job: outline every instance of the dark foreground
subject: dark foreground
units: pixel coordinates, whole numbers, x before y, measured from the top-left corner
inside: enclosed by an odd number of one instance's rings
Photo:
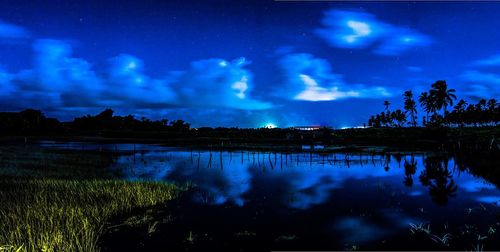
[[[314,155],[308,153],[210,152],[194,152],[182,150],[159,150],[137,154],[134,169],[127,172],[125,176],[129,178],[150,178],[179,182],[190,181],[196,186],[176,200],[169,202],[167,207],[147,217],[156,221],[155,232],[148,233],[145,226],[141,228],[126,226],[112,230],[103,237],[102,244],[109,251],[132,248],[145,251],[167,247],[182,251],[202,251],[207,249],[222,251],[318,250],[500,250],[498,230],[500,226],[500,194],[493,173],[484,167],[475,166],[473,159],[468,159],[467,163],[442,153],[394,153],[382,155],[368,155],[361,153]],[[481,170],[490,177],[478,177],[473,169]],[[135,162],[130,157],[118,162]],[[155,166],[163,162],[163,169]],[[492,159],[489,164],[499,163]]]
[[[230,151],[190,148],[173,148],[160,145],[50,142],[44,142],[39,145],[20,145],[2,148],[1,157],[3,183],[18,183],[19,179],[42,180],[57,176],[59,182],[74,185],[78,181],[110,179],[119,183],[144,183],[131,190],[134,197],[155,199],[144,205],[137,205],[137,200],[125,202],[124,208],[109,215],[95,243],[95,248],[104,251],[154,250],[197,251],[344,250],[499,250],[500,214],[499,167],[500,161],[495,152],[479,152],[469,155],[439,151],[393,151],[363,152],[345,149],[342,153],[321,151],[317,152]],[[171,183],[179,185],[189,185],[190,190],[174,194],[148,190],[148,194],[140,194],[142,188],[170,188]],[[120,193],[106,195],[99,203],[104,206],[124,196]],[[53,201],[61,195],[47,191]],[[33,207],[30,202],[24,202],[26,210]]]

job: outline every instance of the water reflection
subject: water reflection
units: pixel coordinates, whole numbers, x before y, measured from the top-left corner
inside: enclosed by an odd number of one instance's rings
[[[402,234],[408,234],[409,223],[432,223],[433,228],[446,227],[454,223],[458,226],[463,224],[465,218],[480,204],[500,204],[500,194],[497,186],[488,181],[497,181],[495,176],[486,180],[477,175],[492,174],[498,170],[491,167],[478,169],[470,167],[474,160],[462,157],[458,159],[441,154],[387,153],[381,155],[361,153],[339,153],[317,154],[308,152],[287,153],[241,151],[220,151],[194,150],[148,145],[119,144],[45,143],[46,147],[108,151],[119,154],[112,169],[118,170],[123,177],[130,180],[147,179],[171,181],[181,183],[191,182],[197,187],[190,195],[188,207],[182,209],[182,214],[188,214],[209,229],[222,223],[241,226],[241,232],[248,230],[276,239],[283,236],[304,238],[304,244],[319,244],[320,248],[342,248],[346,244],[369,243],[384,240],[388,237],[398,237]],[[481,211],[482,215],[474,215],[471,221],[489,228],[492,219]],[[332,246],[332,239],[339,243]],[[179,227],[184,227],[186,223],[179,223]]]
[[[290,208],[305,209],[333,200],[332,193],[346,190],[345,183],[351,181],[364,185],[371,185],[375,187],[380,184],[388,185],[394,190],[400,190],[411,196],[421,196],[421,192],[427,191],[433,203],[444,206],[459,193],[463,194],[481,194],[497,190],[495,186],[465,172],[460,173],[448,167],[455,167],[453,160],[443,156],[403,155],[372,155],[332,154],[318,155],[310,153],[285,153],[198,151],[174,150],[153,150],[119,157],[115,168],[120,169],[128,179],[144,179],[167,180],[183,183],[190,182],[196,184],[200,192],[197,201],[206,204],[219,204],[230,203],[241,206],[259,191],[266,191],[274,185],[280,184],[280,200],[282,204]],[[417,173],[420,184],[416,184],[414,178]],[[459,185],[465,186],[463,190],[459,192]],[[348,190],[366,190],[361,187]]]
[[[417,162],[415,159],[414,155],[411,155],[410,160],[409,162],[407,159],[405,159],[404,164],[405,177],[404,177],[403,181],[404,185],[408,187],[412,187],[413,185],[413,176],[416,172],[417,166]]]
[[[118,169],[127,179],[143,179],[166,180],[182,183],[189,182],[196,184],[199,189],[199,196],[194,200],[206,204],[219,204],[230,203],[241,206],[260,192],[263,196],[269,193],[269,188],[279,186],[274,193],[280,193],[279,201],[286,207],[304,209],[336,200],[331,195],[338,193],[349,193],[385,186],[413,197],[423,197],[426,190],[432,202],[439,206],[445,206],[460,193],[462,200],[473,199],[479,202],[494,202],[498,197],[498,188],[482,178],[471,175],[467,166],[464,158],[451,158],[444,155],[387,153],[383,155],[352,153],[315,154],[306,152],[298,153],[282,153],[239,151],[235,152],[190,150],[152,145],[136,144],[101,144],[66,142],[42,142],[41,146],[69,149],[111,151],[122,153],[117,160],[114,169]],[[360,186],[346,188],[353,181]],[[415,182],[416,173],[420,183]]]
[[[455,197],[458,187],[455,183],[453,177],[453,173],[448,168],[448,163],[449,161],[447,157],[439,156],[434,156],[430,157],[426,157],[424,162],[425,166],[419,177],[420,182],[425,186],[429,187],[429,194],[433,202],[439,205],[447,205],[449,197]]]

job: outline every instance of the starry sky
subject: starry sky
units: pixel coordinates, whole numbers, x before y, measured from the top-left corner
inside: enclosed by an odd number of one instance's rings
[[[65,120],[111,108],[121,115],[129,114],[157,119],[183,119],[197,126],[261,127],[270,123],[282,127],[297,125],[320,125],[336,127],[350,127],[362,125],[370,115],[383,111],[383,100],[390,100],[393,108],[401,107],[403,91],[411,89],[417,95],[428,88],[434,81],[444,79],[459,97],[471,101],[481,98],[500,98],[500,2],[358,2],[234,1],[211,0],[205,1],[148,1],[77,1],[49,0],[45,1],[3,0],[0,4],[0,111],[16,111],[27,108],[41,109],[49,116]]]

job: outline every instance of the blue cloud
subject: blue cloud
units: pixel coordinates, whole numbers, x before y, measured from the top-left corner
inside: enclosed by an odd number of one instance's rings
[[[136,110],[181,107],[225,108],[249,110],[270,108],[271,104],[253,99],[250,95],[252,87],[252,73],[244,67],[249,63],[243,58],[232,61],[220,59],[213,59],[194,61],[188,70],[177,72],[170,72],[161,78],[154,78],[144,73],[144,62],[133,55],[123,54],[108,60],[110,67],[96,72],[88,61],[72,56],[72,46],[65,41],[48,39],[39,39],[34,42],[33,47],[35,54],[35,63],[32,69],[24,70],[17,73],[10,73],[0,69],[0,89],[2,98],[1,107],[16,109],[28,107],[36,107],[48,110],[54,109],[67,110],[82,108],[117,107]]]
[[[368,87],[359,84],[355,85],[349,85],[344,82],[342,76],[332,72],[331,67],[328,61],[324,59],[316,58],[309,54],[289,54],[282,58],[279,63],[284,75],[284,90],[278,90],[279,94],[293,100],[314,101],[330,101],[349,98],[374,98],[391,96],[387,89],[379,86],[375,87]]]
[[[23,28],[23,27],[8,23],[1,20],[0,21],[0,40],[3,39],[18,39],[25,38],[29,37],[29,33],[27,29]]]
[[[325,13],[322,23],[324,27],[317,30],[316,33],[327,41],[332,46],[344,48],[363,48],[370,45],[385,35],[388,29],[385,24],[378,21],[373,15],[363,12],[359,12],[336,10],[330,10]]]
[[[470,70],[465,72],[461,75],[461,79],[467,84],[466,89],[466,94],[472,97],[482,97],[480,98],[489,97],[496,97],[500,96],[500,74],[488,73],[474,70]]]
[[[407,66],[406,69],[410,72],[418,73],[423,71],[424,70],[420,67],[414,66]]]
[[[409,29],[392,27],[386,37],[383,38],[378,48],[376,48],[375,53],[382,55],[399,55],[408,50],[412,48],[431,45],[431,40],[429,36],[420,33]]]
[[[71,57],[72,52],[71,47],[68,43],[59,40],[41,39],[34,42],[33,47],[35,54],[34,66],[30,69],[21,71],[17,73],[4,73],[6,81],[0,81],[3,89],[9,89],[9,95],[3,99],[1,105],[8,109],[17,109],[31,107],[36,107],[48,110],[64,107],[89,107],[96,106],[99,100],[98,93],[100,79],[94,72],[88,62],[82,59]]]
[[[144,73],[144,65],[143,61],[132,55],[126,54],[122,54],[118,56],[109,59],[110,67],[108,71],[108,79],[106,80],[107,86],[103,92],[106,101],[114,106],[137,108],[153,108],[170,107],[177,103],[177,99],[175,93],[168,84],[167,80],[162,78],[154,78]]]
[[[399,55],[408,50],[415,47],[430,45],[432,41],[431,37],[414,30],[390,24],[379,20],[373,15],[369,13],[354,11],[332,10],[326,12],[322,21],[323,27],[316,30],[316,34],[320,37],[326,40],[327,43],[334,47],[354,49],[367,48],[371,48],[374,53],[382,55]]]
[[[270,103],[259,101],[251,98],[249,94],[253,87],[253,76],[251,72],[245,68],[249,63],[245,58],[240,58],[230,61],[222,59],[215,58],[192,62],[190,68],[187,70],[176,74],[172,86],[179,96],[179,100],[191,107],[224,107],[253,110],[266,109],[271,107]]]
[[[12,94],[15,90],[13,86],[11,83],[12,76],[5,70],[0,67],[0,100],[4,100]]]
[[[63,41],[47,39],[40,39],[35,41],[33,48],[34,48],[36,55],[35,60],[36,64],[34,70],[36,75],[37,81],[47,89],[57,91],[71,90],[75,88],[84,88],[88,91],[96,91],[94,90],[99,84],[100,80],[96,73],[92,70],[92,65],[84,59],[72,57],[72,47],[67,43]]]
[[[500,66],[500,54],[496,54],[488,58],[479,60],[473,62],[473,65],[478,66]]]

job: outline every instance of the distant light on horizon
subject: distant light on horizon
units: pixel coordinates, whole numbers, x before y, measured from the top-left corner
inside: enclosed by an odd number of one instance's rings
[[[271,129],[279,127],[275,124],[273,123],[268,123],[263,127],[266,128]]]
[[[352,129],[367,128],[364,126],[344,126],[340,127],[340,129]]]

